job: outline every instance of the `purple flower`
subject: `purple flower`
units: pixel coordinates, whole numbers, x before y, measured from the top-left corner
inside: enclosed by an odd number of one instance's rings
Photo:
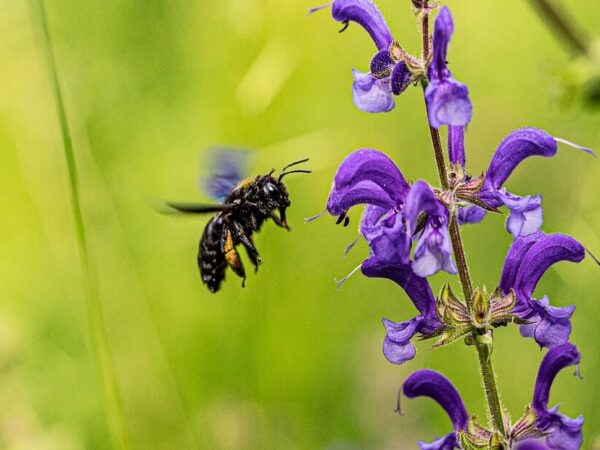
[[[547,434],[546,443],[550,449],[563,450],[578,450],[582,444],[582,426],[584,420],[582,416],[572,419],[558,412],[558,406],[548,410],[548,404],[551,386],[556,376],[563,368],[580,363],[580,355],[576,347],[569,342],[549,350],[543,359],[539,369],[535,385],[532,405],[537,415],[537,428]]]
[[[372,59],[370,66],[370,73],[363,73],[353,68],[354,81],[352,88],[354,102],[360,110],[373,113],[390,111],[395,105],[392,94],[397,95],[407,87],[412,77],[404,61],[393,61],[390,52],[393,40],[390,30],[377,6],[370,0],[335,0],[332,4],[332,17],[337,21],[347,24],[352,21],[362,26],[369,34],[373,40],[378,50]]]
[[[373,256],[362,263],[361,269],[363,274],[368,277],[387,278],[395,282],[404,289],[418,311],[419,315],[405,322],[397,323],[384,318],[383,323],[386,329],[386,334],[383,345],[383,353],[389,361],[395,364],[401,364],[415,357],[416,350],[411,340],[417,333],[428,335],[442,327],[442,323],[438,320],[435,310],[435,300],[430,286],[426,279],[416,275],[411,268],[410,264],[390,263]]]
[[[366,73],[353,69],[353,73],[354,81],[352,90],[354,103],[360,110],[373,113],[380,112],[387,112],[394,108],[395,104],[391,94],[391,85],[388,80],[378,79]]]
[[[425,75],[427,61],[423,61],[406,53],[394,40],[387,24],[380,11],[372,0],[335,0],[332,4],[332,17],[337,21],[346,24],[354,22],[362,26],[369,34],[376,46],[377,50],[370,63],[370,70],[367,74],[353,69],[354,82],[352,87],[354,103],[360,110],[373,113],[390,111],[395,105],[393,95],[399,95],[414,81]],[[448,44],[453,31],[452,19],[448,8],[442,8],[435,24],[433,44],[433,57],[429,71],[431,82],[426,94],[431,125],[437,127],[441,124],[465,125],[470,121],[471,109],[467,88],[453,79],[445,63]]]
[[[485,175],[485,181],[483,186],[476,196],[490,209],[506,206],[510,213],[506,223],[507,230],[515,237],[531,235],[539,230],[543,221],[543,215],[540,195],[520,197],[509,192],[504,188],[504,184],[517,166],[528,157],[535,156],[552,157],[558,152],[557,142],[563,142],[589,153],[594,153],[590,150],[554,137],[543,131],[535,128],[524,128],[512,131],[500,144],[493,155]],[[449,127],[448,134],[450,161],[464,167],[466,163],[464,144],[464,129],[460,127]],[[459,209],[459,220],[463,223],[476,223],[482,220],[486,213],[484,209],[477,206],[470,206]]]
[[[457,440],[457,433],[462,430],[466,430],[469,420],[468,414],[459,393],[449,380],[439,373],[431,370],[419,370],[410,375],[403,385],[403,391],[405,396],[412,399],[416,397],[423,396],[429,397],[438,403],[446,412],[450,418],[453,425],[453,431],[429,444],[422,442],[418,443],[421,450],[451,450],[455,448],[460,448]]]
[[[427,213],[427,219],[423,231],[415,249],[414,256],[413,270],[421,276],[428,276],[443,270],[452,274],[457,274],[457,269],[452,260],[452,246],[448,230],[448,212],[446,208],[436,197],[427,183],[418,180],[412,187],[407,199],[404,215],[409,228],[408,232],[411,236],[415,231],[420,213]]]
[[[371,256],[392,264],[409,264],[412,239],[417,240],[412,268],[416,275],[423,277],[431,275],[441,270],[456,274],[456,268],[451,258],[451,244],[448,232],[448,212],[427,183],[419,181],[409,186],[398,168],[384,153],[371,149],[363,149],[354,152],[343,161],[337,171],[327,204],[327,211],[341,221],[352,206],[359,204],[367,204],[360,226],[361,233],[370,244]]]
[[[547,297],[538,300],[531,298],[538,282],[549,267],[560,261],[580,262],[585,256],[585,249],[579,242],[569,236],[558,234],[545,235],[542,231],[531,235],[516,239],[507,253],[499,285],[502,291],[506,294],[512,289],[516,292],[516,304],[513,310],[513,314],[529,322],[521,326],[521,334],[526,337],[533,337],[540,346],[551,348],[561,345],[567,342],[571,332],[570,318],[576,306],[558,307],[551,306]]]
[[[429,82],[425,92],[425,97],[427,105],[429,122],[432,127],[437,128],[443,125],[456,126],[465,126],[470,122],[472,114],[472,107],[469,97],[469,92],[467,87],[453,78],[447,66],[447,50],[454,28],[452,17],[448,8],[443,6],[436,18],[434,27],[433,42],[433,58],[428,70]]]

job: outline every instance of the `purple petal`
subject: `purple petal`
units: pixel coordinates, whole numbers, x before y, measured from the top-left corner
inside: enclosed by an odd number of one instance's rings
[[[515,448],[515,450],[549,450],[549,448],[540,440],[526,440],[526,441],[519,442]]]
[[[472,205],[473,206],[463,207],[458,210],[458,220],[460,224],[473,224],[481,222],[485,216],[487,212],[486,210],[478,206]]]
[[[435,401],[446,411],[452,422],[455,431],[466,429],[468,423],[469,417],[463,402],[458,392],[449,380],[439,373],[431,370],[423,369],[425,370],[419,370],[410,375],[403,385],[403,394],[409,398],[414,398],[420,396],[426,396],[431,398]]]
[[[418,316],[408,321],[397,323],[383,318],[383,323],[386,329],[386,336],[383,343],[383,352],[387,359],[394,364],[401,364],[415,357],[416,351],[414,345],[410,342],[412,338],[419,330],[424,320],[422,316]]]
[[[460,126],[465,126],[470,122],[472,115],[472,105],[469,98],[469,92],[467,86],[451,78],[432,81],[427,87],[425,93],[425,97],[427,105],[429,123],[434,128],[438,128],[443,125]]]
[[[411,187],[406,200],[406,205],[404,209],[404,214],[409,228],[409,232],[413,233],[417,224],[418,217],[421,212],[424,212],[430,216],[437,217],[447,217],[447,210],[443,204],[436,197],[431,187],[425,181],[417,181]]]
[[[446,62],[448,45],[454,30],[452,17],[448,8],[444,6],[439,12],[435,20],[433,38],[433,57],[429,69],[429,76],[431,80],[438,80],[450,77],[450,72],[448,71]]]
[[[540,232],[526,237],[520,237],[515,240],[511,246],[506,256],[499,285],[505,295],[508,294],[509,290],[515,286],[515,282],[524,257],[532,246],[541,238],[545,235]]]
[[[355,104],[361,111],[373,113],[387,112],[394,108],[395,104],[392,96],[390,82],[386,79],[378,79],[372,76],[368,73],[363,73],[354,69],[353,70],[354,81],[352,86],[353,100]]]
[[[520,266],[516,275],[514,286],[517,296],[530,298],[538,282],[549,267],[560,261],[580,262],[585,256],[585,249],[581,244],[570,236],[559,234],[552,234],[539,237],[535,243],[526,252],[523,256]]]
[[[431,275],[440,270],[445,270],[450,273],[457,273],[456,268],[451,258],[452,254],[452,249],[447,227],[448,212],[446,208],[437,198],[428,184],[422,181],[417,181],[411,188],[407,198],[404,212],[409,236],[413,233],[416,227],[419,214],[424,211],[428,216],[425,228],[415,249],[413,269],[417,275],[423,277]]]
[[[497,192],[497,198],[510,210],[510,214],[506,224],[506,228],[514,237],[527,236],[536,233],[540,229],[543,222],[543,211],[541,205],[542,196],[530,196],[520,197],[509,193],[502,189]]]
[[[393,94],[398,95],[401,93],[409,86],[412,79],[412,74],[406,65],[404,61],[399,61],[395,66],[392,72],[391,77],[391,88]]]
[[[411,239],[406,230],[400,213],[396,213],[374,205],[367,205],[363,214],[360,225],[360,230],[365,239],[369,244],[371,250],[371,254],[381,261],[389,263],[395,263],[408,264],[410,255]]]
[[[441,270],[443,270],[451,274],[457,274],[457,269],[452,259],[452,246],[446,222],[441,223],[436,227],[431,223],[439,223],[440,218],[430,218],[422,235],[417,244],[414,254],[414,261],[411,267],[417,276],[424,277],[430,276]]]
[[[504,183],[519,163],[531,156],[538,156],[551,157],[555,155],[557,151],[557,144],[553,137],[541,130],[534,128],[523,128],[514,131],[507,136],[500,144],[493,156],[486,174],[486,183],[494,189],[499,189]]]
[[[370,65],[370,73],[378,78],[382,78],[379,75],[387,73],[393,69],[394,63],[391,58],[389,50],[381,50],[376,53],[372,59]]]
[[[404,343],[410,341],[417,332],[422,318],[420,316],[404,322],[397,323],[384,318],[382,321],[384,326],[386,329],[386,337],[391,341],[395,343]]]
[[[578,350],[572,343],[567,343],[549,350],[542,360],[538,373],[534,390],[533,400],[532,404],[539,418],[544,419],[548,413],[548,404],[551,386],[557,374],[563,369],[569,366],[578,364],[580,361],[580,355]]]
[[[552,417],[551,433],[547,438],[547,444],[551,449],[562,450],[577,450],[581,448],[583,439],[582,432],[582,428],[584,420],[582,416],[572,419],[564,415],[557,412],[557,408],[555,408],[551,411]]]
[[[383,343],[383,351],[384,355],[391,363],[399,365],[414,358],[416,354],[416,349],[414,345],[409,341],[402,343],[391,342],[386,336]]]
[[[533,337],[541,347],[552,348],[567,343],[572,329],[570,319],[575,309],[574,305],[563,307],[555,307],[549,304],[548,298],[544,297],[538,301],[534,300],[529,300],[528,304],[531,310],[534,314],[526,320],[530,323],[520,326],[521,335],[525,337]]]
[[[582,433],[583,417],[572,419],[558,412],[558,407],[548,410],[548,403],[551,386],[557,374],[563,369],[569,366],[579,364],[580,360],[580,354],[576,347],[569,342],[548,351],[541,364],[536,381],[532,403],[537,415],[537,428],[548,434],[546,441],[550,449],[565,450],[576,450],[580,448],[582,443]]]
[[[388,264],[379,260],[375,257],[371,257],[363,262],[361,269],[363,274],[368,277],[383,278],[390,279],[402,287],[422,316],[431,317],[435,315],[435,300],[430,286],[426,279],[416,276],[409,265],[397,264]]]
[[[533,337],[540,347],[553,348],[567,343],[572,329],[570,320],[553,322],[545,318],[542,318],[535,329]]]
[[[448,126],[448,145],[449,157],[450,163],[455,164],[459,164],[464,168],[466,163],[466,158],[464,142],[464,134],[465,128],[462,126]]]
[[[455,448],[459,448],[455,432],[452,432],[441,438],[437,439],[431,444],[423,442],[419,442],[419,446],[420,450],[451,450]]]
[[[392,43],[393,39],[389,29],[381,13],[375,4],[370,0],[334,0],[332,7],[332,16],[336,21],[341,22],[353,21],[361,25],[370,35],[379,50],[386,49]]]
[[[337,170],[327,204],[327,209],[331,215],[337,216],[345,212],[354,205],[363,203],[376,205],[390,209],[403,203],[409,187],[399,170],[390,158],[383,153],[372,149],[361,149],[350,154],[341,164]]]
[[[431,127],[438,128],[443,125],[464,126],[470,122],[472,114],[472,106],[468,94],[468,88],[463,84],[453,79],[446,63],[448,45],[453,32],[453,22],[448,7],[443,7],[436,18],[434,27],[433,44],[433,58],[428,71],[430,82],[425,93],[429,120]]]

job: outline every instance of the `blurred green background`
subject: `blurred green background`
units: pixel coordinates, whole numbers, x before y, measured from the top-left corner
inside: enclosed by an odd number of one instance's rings
[[[402,366],[390,365],[381,354],[382,316],[399,321],[415,314],[405,294],[391,282],[355,275],[337,292],[333,281],[351,271],[368,253],[364,242],[343,258],[343,249],[355,236],[359,210],[353,211],[351,227],[336,227],[329,217],[304,225],[303,218],[322,211],[337,163],[353,149],[368,146],[389,152],[409,179],[436,179],[420,89],[410,89],[396,100],[396,110],[386,115],[363,114],[353,106],[350,93],[352,66],[366,71],[374,46],[364,31],[354,24],[342,36],[327,10],[307,17],[312,1],[238,0],[149,0],[89,1],[57,0],[46,4],[80,174],[84,214],[129,435],[134,449],[393,449],[416,448],[418,439],[430,440],[449,431],[448,417],[429,400],[403,401],[403,418],[394,413],[397,389],[409,373],[423,366],[442,370],[456,384],[472,413],[486,416],[475,351],[459,344],[434,351],[420,342],[417,358]],[[0,15],[0,184],[3,209],[0,231],[0,449],[111,449],[99,370],[92,357],[66,171],[51,83],[39,35],[40,23],[27,1],[1,0]],[[555,76],[570,56],[552,37],[525,1],[449,1],[457,26],[449,57],[454,76],[469,85],[475,114],[467,136],[468,164],[473,174],[485,169],[495,147],[509,131],[525,125],[540,126],[553,134],[600,150],[599,115],[575,105],[565,109],[553,94]],[[261,173],[307,156],[314,174],[287,178],[293,204],[289,212],[291,235],[269,223],[255,239],[265,261],[258,274],[250,274],[245,290],[231,273],[221,292],[212,296],[200,283],[195,262],[197,244],[206,218],[162,216],[152,206],[162,199],[206,201],[196,186],[203,169],[203,150],[217,143],[256,148],[252,171]],[[545,230],[570,233],[600,255],[599,162],[563,145],[555,158],[527,160],[508,182],[512,192],[544,194]],[[581,347],[583,382],[563,372],[555,384],[551,397],[569,415],[584,414],[586,442],[591,446],[600,427],[598,373],[599,268],[588,257],[581,265],[562,263],[548,273],[537,289],[558,305],[577,304],[572,340]],[[530,399],[541,354],[533,340],[523,340],[513,327],[497,330],[494,356],[502,399],[516,418]],[[475,283],[494,289],[510,239],[500,215],[463,230]],[[380,5],[396,37],[409,51],[417,51],[419,40],[409,0],[380,0]],[[600,5],[588,2],[572,12],[587,30],[599,30]],[[435,291],[449,278],[439,274],[431,279]]]

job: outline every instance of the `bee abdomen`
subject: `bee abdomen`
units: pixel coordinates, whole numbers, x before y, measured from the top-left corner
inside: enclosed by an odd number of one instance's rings
[[[220,242],[223,226],[220,216],[216,216],[208,222],[205,228],[201,239],[199,245],[197,260],[201,278],[211,292],[217,292],[224,277],[227,264],[223,253],[221,249]]]

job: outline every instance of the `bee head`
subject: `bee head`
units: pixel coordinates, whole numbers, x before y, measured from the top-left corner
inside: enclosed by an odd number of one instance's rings
[[[264,208],[270,212],[277,210],[279,211],[279,221],[284,228],[289,229],[286,219],[286,210],[290,205],[289,195],[285,186],[282,180],[283,177],[291,173],[311,173],[307,170],[298,169],[287,171],[288,168],[307,161],[308,159],[296,161],[284,167],[277,178],[273,177],[274,170],[262,177],[258,183],[259,191],[259,197]]]

